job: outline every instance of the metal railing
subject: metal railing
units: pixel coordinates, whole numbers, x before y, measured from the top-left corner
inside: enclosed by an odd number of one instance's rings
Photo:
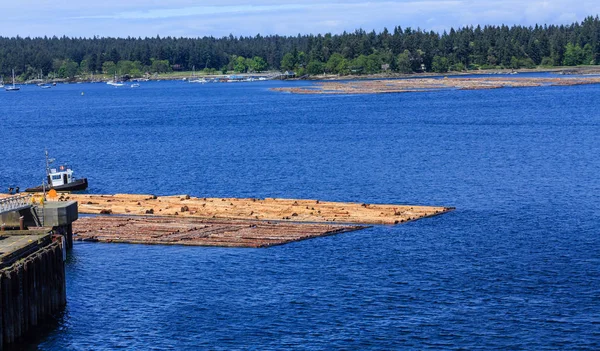
[[[24,208],[31,206],[32,202],[32,194],[23,194],[19,195],[15,195],[7,198],[0,199],[0,213],[15,211]]]

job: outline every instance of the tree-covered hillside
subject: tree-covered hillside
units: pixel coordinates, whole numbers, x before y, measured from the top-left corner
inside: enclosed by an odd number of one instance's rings
[[[71,78],[92,74],[126,74],[135,77],[157,72],[203,70],[211,73],[231,71],[240,72],[258,72],[271,69],[296,71],[298,75],[327,73],[336,74],[369,74],[387,71],[406,73],[425,71],[443,72],[489,68],[521,68],[525,67],[600,64],[600,20],[598,16],[586,18],[583,22],[569,25],[524,27],[520,26],[481,26],[455,29],[443,33],[398,27],[378,33],[359,30],[352,33],[318,35],[234,37],[215,38],[211,37],[195,38],[70,38],[66,37],[38,38],[12,38],[0,37],[0,75],[9,76],[12,69],[24,80],[38,77],[41,71],[44,76],[53,75],[63,78]]]

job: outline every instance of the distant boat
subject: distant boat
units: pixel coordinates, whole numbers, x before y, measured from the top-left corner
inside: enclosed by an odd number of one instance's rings
[[[130,87],[132,88],[136,88],[141,86],[140,85],[139,83],[134,83],[133,84],[132,83]]]
[[[6,91],[16,91],[20,90],[20,87],[18,87],[15,85],[15,81],[14,68],[12,71],[12,82],[13,82],[12,86],[6,87],[5,88]]]
[[[0,88],[4,88],[5,84],[4,86],[4,82],[2,76],[0,76]]]

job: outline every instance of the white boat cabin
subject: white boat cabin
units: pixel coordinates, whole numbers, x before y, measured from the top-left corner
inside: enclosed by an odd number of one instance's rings
[[[73,171],[67,165],[62,165],[57,168],[53,168],[49,169],[48,176],[48,183],[51,187],[55,187],[68,184],[73,181]]]

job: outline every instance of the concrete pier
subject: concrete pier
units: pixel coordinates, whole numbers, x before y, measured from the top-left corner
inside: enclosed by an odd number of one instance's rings
[[[28,194],[0,197],[0,202],[5,204],[0,209],[0,230],[9,230],[13,229],[22,230],[29,228],[47,228],[57,234],[63,235],[66,240],[66,246],[69,250],[72,246],[72,223],[78,219],[78,205],[76,201],[44,201],[39,197]]]
[[[53,236],[43,231],[7,231],[0,234],[0,350],[24,339],[39,324],[62,310],[66,304],[66,291],[64,261],[66,249],[63,244],[64,239],[60,236]]]

